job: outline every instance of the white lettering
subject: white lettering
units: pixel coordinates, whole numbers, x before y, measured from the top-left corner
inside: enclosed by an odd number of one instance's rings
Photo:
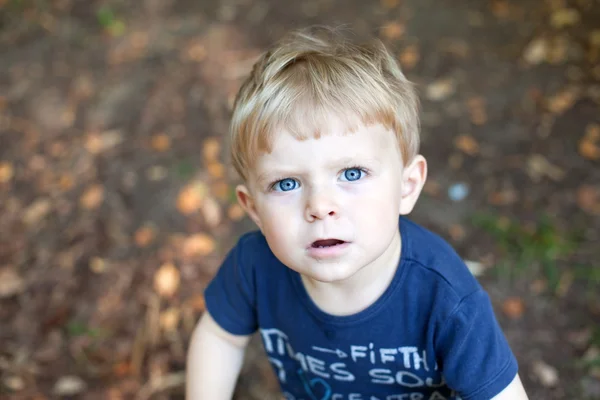
[[[333,394],[331,398],[331,400],[343,400],[343,395],[341,394]]]
[[[282,383],[286,383],[286,375],[285,370],[283,366],[283,364],[280,360],[269,357],[268,360],[269,360],[271,364],[275,366],[278,372],[277,373],[278,378]]]
[[[350,393],[349,396],[348,400],[363,400],[362,395],[357,393]]]
[[[431,377],[426,378],[425,382],[428,387],[441,387],[446,385],[446,383],[444,377],[440,375],[440,382],[436,384],[435,382],[434,384],[434,379]],[[451,394],[451,396],[455,396],[455,394]]]
[[[427,351],[423,350],[423,357],[419,356],[418,351],[413,352],[413,357],[414,369],[418,371],[421,367],[422,363],[425,370],[425,371],[429,371],[429,366],[428,368],[427,361],[426,352]]]
[[[386,400],[409,400],[408,394],[397,394],[393,395],[390,395],[386,397]]]
[[[308,363],[309,369],[312,373],[318,376],[325,378],[329,378],[330,376],[329,374],[325,372],[325,365],[324,361],[315,358],[307,355],[306,359]]]
[[[373,351],[373,347],[374,347],[373,343],[371,343],[369,344],[370,354],[370,358],[371,364],[374,364],[375,362],[375,352]]]
[[[308,371],[308,368],[305,357],[303,353],[297,352],[299,353],[296,353],[294,358],[301,364],[302,368],[304,371]]]
[[[411,395],[410,400],[423,400],[424,396],[422,393],[411,393]]]
[[[430,396],[428,400],[447,400],[446,397],[445,397],[438,392],[436,391],[434,392],[433,392],[431,396]]]
[[[366,353],[367,347],[363,346],[357,346],[351,345],[351,357],[354,362],[356,362],[357,358],[360,357],[366,357]]]
[[[391,370],[387,369],[373,369],[369,371],[369,376],[372,378],[371,383],[386,384],[394,384],[395,382],[393,376],[389,376],[391,375]]]
[[[346,381],[350,382],[355,380],[355,379],[354,375],[345,369],[346,365],[345,364],[340,362],[341,363],[335,363],[330,366],[331,369],[333,373],[334,373],[333,378],[339,381]]]
[[[274,328],[272,329],[262,329],[260,330],[262,338],[264,343],[265,349],[268,353],[272,353],[274,350],[273,343],[271,337],[271,335],[275,336],[277,351],[277,355],[284,355],[285,349],[285,344],[288,338],[286,334],[279,330]]]
[[[393,348],[384,348],[380,349],[380,355],[382,363],[384,364],[389,361],[389,362],[393,362],[396,360],[395,359],[394,355],[398,353],[397,349]]]
[[[424,382],[416,375],[406,371],[399,371],[396,375],[396,380],[399,385],[412,388],[416,387],[420,387],[424,386]]]
[[[403,360],[405,369],[406,368],[411,368],[410,363],[410,354],[418,350],[417,349],[417,348],[413,346],[406,346],[402,347],[397,348],[403,355]]]

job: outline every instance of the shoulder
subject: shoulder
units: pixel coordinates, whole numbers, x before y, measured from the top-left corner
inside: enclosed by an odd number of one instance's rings
[[[481,290],[481,287],[464,262],[451,245],[439,235],[406,218],[402,218],[400,222],[403,244],[402,258],[409,266],[408,275],[424,285],[428,285],[427,289],[439,295],[443,295],[448,300],[460,301],[477,291]]]

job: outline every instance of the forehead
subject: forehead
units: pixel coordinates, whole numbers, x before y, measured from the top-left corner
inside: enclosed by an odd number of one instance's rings
[[[281,167],[282,169],[289,168],[308,167],[309,165],[318,166],[322,164],[330,164],[337,161],[342,162],[374,160],[392,159],[401,160],[397,139],[393,131],[380,124],[360,125],[350,131],[340,120],[332,119],[320,137],[299,138],[285,129],[280,129],[273,133],[271,150],[259,153],[254,168],[259,175],[269,170]]]

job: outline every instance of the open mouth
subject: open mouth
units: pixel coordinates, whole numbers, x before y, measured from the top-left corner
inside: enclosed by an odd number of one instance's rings
[[[322,240],[318,240],[312,243],[311,247],[314,248],[326,248],[335,246],[340,245],[346,243],[342,240],[336,239],[324,239]]]

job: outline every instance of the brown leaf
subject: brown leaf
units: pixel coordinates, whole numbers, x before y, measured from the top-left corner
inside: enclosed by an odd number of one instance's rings
[[[123,133],[119,130],[109,130],[101,133],[97,133],[93,132],[87,135],[85,147],[86,147],[86,150],[92,154],[99,154],[103,152],[107,151],[117,146],[123,142]]]
[[[385,39],[390,40],[396,40],[400,38],[404,34],[405,30],[405,26],[398,22],[394,21],[390,21],[384,25],[381,29],[381,34]]]
[[[456,138],[454,143],[457,148],[467,154],[473,156],[479,153],[479,145],[477,141],[473,137],[469,135],[464,134],[460,135]]]
[[[512,297],[505,300],[502,306],[502,310],[505,315],[512,319],[517,319],[521,317],[525,311],[525,307],[523,302],[521,298],[516,297]]]
[[[451,238],[455,241],[459,241],[463,239],[465,237],[466,233],[466,232],[463,226],[459,224],[452,224],[449,229],[449,233]]]
[[[467,102],[468,110],[469,108],[470,119],[473,124],[479,126],[483,125],[487,122],[487,118],[486,103],[484,98],[479,96],[475,96],[470,98]]]
[[[544,175],[556,181],[560,181],[564,178],[566,174],[564,170],[548,161],[543,155],[539,154],[532,154],[527,161],[527,171],[530,176],[534,181],[539,181]]]
[[[492,12],[496,18],[502,19],[506,18],[510,16],[510,7],[509,3],[505,0],[495,0],[491,2],[491,4]]]
[[[74,180],[73,176],[71,174],[67,173],[67,174],[62,175],[59,180],[58,184],[61,190],[66,191],[67,191],[73,188],[75,183]]]
[[[426,96],[429,100],[434,101],[441,101],[446,99],[454,93],[456,89],[456,83],[452,78],[447,78],[438,80],[428,85],[426,89]]]
[[[154,151],[159,152],[164,152],[168,150],[171,146],[171,141],[169,137],[165,134],[157,134],[152,137],[151,142],[151,146]]]
[[[381,0],[381,6],[385,9],[389,10],[394,8],[398,6],[400,2],[399,0]]]
[[[557,114],[562,114],[573,106],[577,100],[577,94],[572,90],[565,90],[548,99],[548,108],[552,113]]]
[[[87,189],[80,198],[80,204],[84,209],[92,210],[98,208],[102,203],[104,199],[104,187],[100,184],[94,184]]]
[[[203,158],[205,162],[214,162],[218,160],[221,149],[221,146],[219,142],[216,138],[209,138],[204,141],[203,146]]]
[[[514,204],[518,199],[518,193],[513,189],[507,189],[491,193],[488,197],[488,202],[493,205],[498,206],[502,206]]]
[[[586,185],[581,185],[577,191],[577,203],[580,208],[584,211],[591,214],[596,215],[600,215],[600,189],[592,186]]]
[[[9,266],[4,267],[0,268],[0,299],[14,296],[20,293],[25,289],[25,285],[23,280],[13,267]]]
[[[536,38],[529,43],[524,51],[523,58],[527,63],[532,65],[536,65],[540,64],[546,60],[548,55],[549,50],[548,41],[543,38]]]
[[[156,232],[155,228],[151,226],[147,225],[138,229],[135,233],[134,238],[135,242],[138,247],[147,247],[154,240]]]
[[[177,207],[180,212],[186,215],[192,214],[198,211],[201,205],[206,193],[206,189],[204,185],[200,182],[196,182],[187,186],[183,188],[179,194],[177,201]]]
[[[233,221],[238,221],[242,219],[245,215],[245,212],[242,207],[238,204],[234,204],[229,207],[227,215]]]
[[[207,166],[207,170],[210,176],[217,179],[223,178],[225,174],[225,168],[223,164],[218,162],[210,162]]]
[[[12,164],[8,162],[1,162],[0,165],[0,183],[6,183],[10,181],[13,178],[14,174],[14,169]]]
[[[45,198],[40,198],[42,199],[38,199],[33,203],[24,211],[23,220],[27,225],[34,225],[40,222],[51,210],[51,204],[49,199]]]
[[[410,69],[414,68],[420,59],[420,55],[419,48],[415,45],[410,45],[405,47],[400,54],[399,59],[400,62],[404,68]]]
[[[592,160],[600,160],[600,145],[584,137],[579,143],[578,149],[581,156],[587,159]]]
[[[219,200],[224,202],[230,200],[230,189],[229,185],[225,182],[221,181],[220,181],[213,183],[211,186],[211,191],[214,196]]]
[[[192,298],[192,299],[188,300],[187,304],[195,311],[199,312],[203,312],[205,309],[205,299],[203,295],[199,294]]]
[[[91,271],[97,274],[102,274],[106,272],[108,268],[108,263],[103,259],[99,257],[92,257],[89,263],[89,267]]]
[[[186,238],[183,244],[183,252],[186,257],[204,256],[208,255],[214,251],[216,247],[215,241],[211,237],[206,234],[202,233],[198,233]]]
[[[162,265],[156,273],[154,277],[154,288],[157,293],[162,297],[172,297],[177,291],[179,287],[180,281],[180,274],[178,270],[174,264],[168,262]]]

